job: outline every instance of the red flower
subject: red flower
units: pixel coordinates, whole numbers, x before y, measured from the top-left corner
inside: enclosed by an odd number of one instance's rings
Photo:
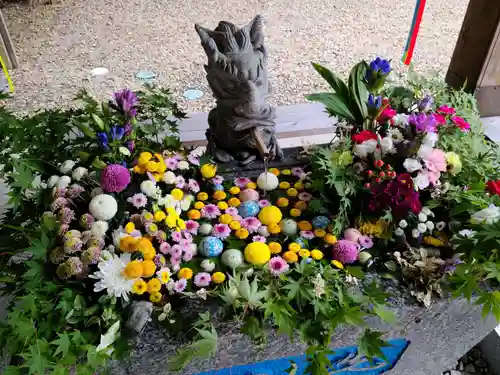
[[[352,139],[355,143],[359,144],[369,140],[377,140],[377,135],[374,133],[368,130],[364,130],[356,134],[352,135]]]
[[[447,121],[445,116],[441,115],[443,114],[435,113],[434,115],[434,119],[436,120],[439,125],[445,125]]]
[[[500,196],[500,180],[496,180],[498,181],[488,181],[487,184],[487,189],[493,194]]]
[[[450,119],[455,123],[455,125],[458,127],[463,131],[465,132],[469,130],[470,128],[470,124],[463,119],[464,118],[457,116],[455,116]]]
[[[437,109],[437,113],[438,112],[444,115],[452,115],[456,113],[455,109],[452,107],[447,106],[449,105],[442,105]]]
[[[397,113],[398,112],[389,106],[383,109],[383,110],[377,118],[377,122],[381,124],[384,124],[390,121]]]

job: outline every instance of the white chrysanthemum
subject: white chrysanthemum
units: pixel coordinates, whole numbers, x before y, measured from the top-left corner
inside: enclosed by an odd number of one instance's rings
[[[412,237],[416,239],[417,238],[419,238],[420,234],[420,233],[417,229],[413,229],[412,232]]]
[[[149,197],[157,197],[157,188],[155,182],[154,182],[150,180],[145,180],[140,184],[140,188],[143,193]]]
[[[394,144],[391,136],[389,136],[382,138],[380,141],[380,146],[381,148],[382,154],[391,154],[395,152]]]
[[[97,221],[93,223],[91,228],[91,232],[94,237],[101,238],[105,236],[107,231],[109,228],[108,222],[104,221]]]
[[[393,128],[389,130],[389,133],[392,139],[394,144],[398,144],[404,140],[404,137],[401,131],[397,128]]]
[[[194,200],[194,196],[192,195],[187,195],[179,202],[179,206],[182,211],[187,211],[190,207],[192,203]]]
[[[398,236],[399,237],[404,235],[404,233],[403,229],[402,229],[398,227],[394,232],[395,236]]]
[[[126,301],[128,301],[128,295],[133,287],[134,280],[129,280],[124,277],[123,272],[126,266],[131,261],[131,253],[124,253],[119,256],[112,254],[109,260],[98,262],[98,271],[88,277],[98,280],[94,285],[94,292],[100,292],[105,290],[109,296],[114,296],[118,298],[122,298]]]
[[[431,233],[434,230],[435,226],[435,224],[431,221],[429,221],[425,223],[427,227],[427,228]]]
[[[78,167],[73,171],[72,176],[72,178],[77,181],[79,181],[85,177],[88,176],[88,171],[86,168],[82,167]]]
[[[74,161],[70,160],[67,160],[63,162],[60,168],[60,172],[64,174],[71,172],[76,163]]]
[[[107,221],[111,219],[116,215],[118,208],[117,202],[113,196],[106,194],[101,194],[94,197],[91,201],[89,205],[89,212],[98,220]]]
[[[99,187],[95,187],[97,188],[92,189],[90,196],[93,198],[97,196],[98,195],[103,194],[103,190]]]
[[[206,259],[201,262],[201,267],[202,267],[204,271],[208,272],[212,272],[215,268],[215,264],[213,261],[209,259]]]
[[[164,173],[162,177],[163,182],[167,183],[168,184],[175,184],[176,182],[176,176],[172,171],[168,171]]]
[[[426,222],[428,218],[426,214],[424,212],[420,212],[418,215],[418,220],[421,222]]]
[[[178,169],[183,170],[187,170],[189,167],[189,163],[187,162],[188,161],[183,160],[179,161],[178,165]]]
[[[403,219],[403,221],[402,219],[399,223],[399,227],[405,229],[408,225],[407,221]]]
[[[420,233],[425,233],[427,231],[427,227],[425,223],[419,223],[417,227],[417,229],[419,232]]]
[[[61,176],[58,180],[56,184],[56,187],[60,189],[64,189],[68,187],[71,182],[71,178],[68,176]]]
[[[418,170],[422,170],[422,166],[421,162],[415,159],[411,158],[407,158],[404,162],[403,165],[406,170],[410,173],[412,173]]]

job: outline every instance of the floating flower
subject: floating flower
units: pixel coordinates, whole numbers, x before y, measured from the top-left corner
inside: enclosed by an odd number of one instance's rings
[[[289,270],[289,266],[287,262],[281,257],[277,256],[270,259],[267,266],[272,275],[277,276],[281,275]]]
[[[241,189],[245,188],[251,181],[249,178],[243,177],[239,177],[234,180],[234,184]]]
[[[211,281],[211,277],[209,273],[205,272],[201,272],[197,274],[196,273],[194,280],[194,284],[198,287],[205,287],[209,285]]]
[[[243,228],[247,229],[249,233],[256,233],[262,224],[257,218],[253,217],[248,217],[243,219],[242,219],[240,223]]]
[[[187,280],[183,278],[181,278],[181,279],[175,282],[173,287],[173,291],[177,293],[182,293],[185,289],[187,285]]]
[[[344,264],[349,263],[353,263],[357,260],[357,256],[359,251],[359,245],[353,242],[345,240],[339,240],[333,245],[332,252],[332,257],[337,260]]]
[[[306,239],[310,240],[316,237],[313,231],[309,230],[304,230],[306,231],[300,231],[299,234],[302,237]]]
[[[264,200],[260,200],[259,199],[258,204],[260,208],[271,206],[271,202],[269,200],[265,200],[265,199]]]
[[[370,249],[372,246],[373,248],[373,242],[371,238],[366,236],[361,236],[360,238],[359,236],[358,242],[360,245],[362,249]]]
[[[218,238],[223,240],[230,236],[231,232],[229,225],[225,224],[216,224],[213,229],[212,234],[214,236]]]
[[[216,205],[212,204],[209,204],[207,205],[201,209],[201,213],[202,217],[210,219],[213,219],[220,215],[221,213],[219,209]]]

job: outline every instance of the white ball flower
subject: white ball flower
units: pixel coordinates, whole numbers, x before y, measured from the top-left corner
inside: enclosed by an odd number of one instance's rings
[[[427,227],[425,223],[419,223],[417,227],[418,232],[421,233],[425,233],[427,231]]]
[[[60,172],[64,174],[71,172],[76,163],[74,161],[70,160],[65,160],[60,167]]]
[[[435,224],[431,221],[427,221],[429,222],[426,222],[427,229],[431,232],[434,230],[435,226]]]
[[[416,159],[411,158],[407,158],[404,162],[403,165],[406,170],[410,173],[412,173],[414,172],[422,169],[422,165],[421,162]]]
[[[446,227],[446,222],[442,221],[441,221],[436,224],[436,229],[439,231],[441,231],[445,229]]]
[[[434,214],[429,207],[423,207],[421,211],[423,213],[428,216],[429,216],[433,217],[434,215]]]
[[[193,254],[193,256],[196,256],[198,252],[198,247],[196,243],[191,243],[189,246],[190,249]]]
[[[50,188],[53,188],[57,184],[59,180],[59,176],[54,175],[50,177],[47,182],[47,186]]]
[[[150,197],[156,197],[157,195],[157,188],[155,182],[154,182],[150,180],[145,180],[140,184],[140,188],[142,192],[146,195]]]
[[[89,205],[89,212],[98,220],[107,221],[111,219],[116,215],[118,208],[117,202],[113,196],[106,194],[101,194],[94,197],[91,201]]]
[[[412,237],[416,239],[419,238],[420,234],[420,233],[417,229],[413,229],[412,232]]]
[[[399,237],[404,235],[404,233],[403,229],[399,228],[397,228],[394,232],[395,236]]]
[[[403,221],[402,219],[399,223],[399,227],[403,229],[405,229],[408,225],[407,221],[403,219]]]
[[[257,179],[257,186],[261,189],[267,191],[275,190],[279,185],[279,181],[278,177],[274,174],[269,172],[262,172]]]
[[[108,223],[105,221],[97,221],[93,223],[91,228],[91,232],[94,237],[101,238],[105,236],[107,231],[108,231],[109,227]]]
[[[199,233],[202,235],[207,236],[211,233],[213,228],[211,224],[207,223],[203,223],[199,228]]]
[[[78,167],[73,171],[72,176],[72,178],[77,181],[79,181],[85,177],[88,176],[88,171],[86,168],[82,167]]]
[[[176,176],[172,171],[168,171],[164,173],[162,177],[163,182],[164,182],[167,184],[175,184],[176,182]]]
[[[202,267],[204,271],[208,272],[212,272],[215,268],[215,264],[212,260],[206,259],[201,262],[201,267]]]
[[[183,160],[179,161],[178,165],[178,169],[183,170],[187,170],[189,167],[189,163],[187,162],[188,161]]]
[[[71,178],[68,176],[61,176],[58,180],[56,186],[56,187],[60,189],[64,189],[68,187],[71,182]]]
[[[418,215],[418,220],[421,222],[426,222],[428,218],[426,214],[424,212],[420,212]]]
[[[92,189],[90,196],[93,198],[98,195],[103,194],[103,190],[99,187],[95,187],[97,188]]]

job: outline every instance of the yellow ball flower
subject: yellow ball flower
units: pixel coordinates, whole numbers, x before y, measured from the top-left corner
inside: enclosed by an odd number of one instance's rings
[[[300,201],[300,200],[295,203],[294,208],[298,209],[302,211],[305,211],[307,208],[307,203],[303,201]]]
[[[241,203],[241,202],[238,198],[234,197],[233,197],[228,200],[228,202],[229,206],[234,207],[238,207]]]
[[[294,252],[298,252],[301,248],[301,246],[297,243],[290,243],[288,246],[288,250]]]
[[[232,186],[229,190],[230,194],[235,195],[239,194],[241,190],[240,188],[236,186]]]
[[[147,284],[147,292],[151,294],[155,292],[159,292],[161,289],[161,281],[156,278],[152,278],[154,279],[149,280]]]
[[[280,181],[279,188],[281,189],[286,190],[290,188],[290,183],[286,181],[282,181],[281,183]]]
[[[300,249],[298,253],[299,256],[303,258],[307,258],[311,255],[309,250],[305,249]]]
[[[270,242],[268,245],[268,246],[270,250],[271,254],[277,254],[281,252],[282,250],[282,245],[277,242]]]
[[[165,220],[165,225],[166,225],[170,228],[174,228],[177,224],[177,217],[175,216],[169,215]]]
[[[235,235],[240,239],[244,239],[248,238],[249,234],[248,230],[244,228],[239,228],[241,229],[236,230]]]
[[[147,290],[147,284],[144,280],[139,278],[134,283],[132,287],[132,293],[139,295],[140,295],[144,294]]]
[[[247,189],[255,189],[257,188],[257,184],[254,182],[249,182],[246,186]]]
[[[226,278],[225,274],[221,272],[215,272],[211,277],[212,282],[213,282],[216,284],[220,284],[224,282]]]
[[[137,246],[138,240],[135,238],[131,236],[125,236],[120,239],[120,243],[119,245],[120,249],[124,252],[133,252],[137,250]]]
[[[143,272],[143,268],[142,261],[136,260],[129,262],[126,266],[123,272],[125,277],[129,279],[134,279],[142,276]]]
[[[138,165],[143,166],[144,166],[151,160],[152,156],[152,154],[148,152],[141,152],[138,159]]]
[[[308,231],[312,230],[312,226],[310,222],[303,220],[298,223],[298,227],[300,231]]]
[[[227,202],[221,201],[217,203],[217,207],[221,210],[224,210],[228,208],[230,206],[226,203]]]
[[[204,201],[208,199],[208,194],[205,192],[199,192],[197,195],[197,199],[200,201]]]
[[[299,217],[301,214],[302,213],[301,210],[294,208],[290,210],[290,215],[293,217]]]
[[[296,253],[292,251],[288,251],[283,254],[283,259],[288,263],[293,263],[298,261],[298,257],[297,253]]]
[[[160,222],[164,220],[166,217],[166,216],[165,212],[159,210],[154,213],[154,219],[156,222]]]
[[[153,292],[155,293],[151,293],[149,298],[152,303],[156,303],[160,302],[162,298],[162,294],[159,292]]]
[[[145,166],[145,169],[149,172],[156,172],[157,170],[157,163],[153,161],[149,161]]]
[[[318,228],[314,230],[314,233],[316,237],[322,238],[326,236],[326,231],[324,229]]]
[[[337,241],[336,237],[334,235],[330,234],[326,234],[324,237],[325,244],[326,243],[332,245],[336,243]]]
[[[288,190],[287,188],[287,195],[289,195],[291,197],[295,197],[299,194],[298,193],[297,189],[293,188],[289,188]]]
[[[128,222],[125,226],[125,230],[128,234],[132,233],[135,229],[135,224],[132,222]]]
[[[229,224],[233,221],[233,217],[231,215],[227,214],[222,214],[219,218],[219,222],[222,224]]]
[[[331,264],[334,266],[340,269],[344,269],[344,265],[340,262],[337,260],[333,260],[332,259]]]
[[[178,275],[179,278],[183,278],[187,280],[191,279],[193,276],[193,272],[190,268],[184,267],[179,270]]]
[[[232,221],[229,223],[229,227],[233,230],[238,230],[242,227],[241,226],[240,222],[236,221]]]
[[[203,202],[199,201],[198,201],[194,204],[194,208],[198,210],[200,210],[205,207],[205,204]]]
[[[275,168],[271,168],[270,167],[269,172],[275,174],[273,175],[279,176],[280,174],[280,173],[279,169]]]
[[[152,241],[145,237],[143,237],[139,239],[137,243],[137,250],[144,253],[146,251],[152,248],[153,248]]]
[[[139,165],[135,165],[133,168],[133,172],[137,174],[142,174],[146,173],[146,170]]]
[[[268,225],[268,230],[270,234],[279,234],[281,232],[281,228],[279,224],[277,223],[272,223]]]
[[[249,263],[253,265],[263,265],[270,260],[271,254],[269,247],[265,243],[261,242],[252,242],[245,247],[244,254],[245,260]]]
[[[183,230],[187,229],[186,228],[186,224],[184,220],[180,219],[177,220],[178,229]]]
[[[294,188],[299,191],[300,191],[304,190],[304,186],[303,182],[299,181],[294,184]]]
[[[162,176],[158,173],[152,173],[152,175],[156,182],[157,181],[158,183],[158,180],[159,182]]]
[[[200,211],[199,211],[195,209],[190,209],[187,214],[188,218],[192,220],[196,220],[200,219],[201,215]]]
[[[201,166],[200,171],[202,175],[205,179],[209,179],[215,177],[217,170],[217,166],[213,164],[205,164]]]
[[[279,197],[276,203],[278,207],[286,208],[289,204],[289,200],[288,199],[284,197]]]
[[[156,270],[156,266],[154,262],[151,260],[144,260],[142,263],[143,268],[143,272],[142,277],[147,278],[149,278],[153,276]]]
[[[282,174],[288,176],[292,174],[290,169],[286,169],[282,171]]]
[[[183,191],[181,189],[175,188],[170,192],[170,193],[175,200],[179,201],[183,199],[184,195]]]
[[[311,257],[315,260],[321,260],[323,258],[324,254],[319,250],[315,249],[310,252]]]
[[[155,258],[156,254],[156,252],[154,248],[150,248],[143,252],[143,256],[144,260],[153,260]]]
[[[213,197],[216,200],[221,201],[219,200],[224,200],[226,197],[227,196],[225,192],[221,190],[218,190],[214,192]]]
[[[279,223],[282,219],[282,215],[281,211],[278,207],[274,206],[265,206],[267,207],[263,207],[259,213],[258,217],[262,224],[266,225],[275,224]]]

